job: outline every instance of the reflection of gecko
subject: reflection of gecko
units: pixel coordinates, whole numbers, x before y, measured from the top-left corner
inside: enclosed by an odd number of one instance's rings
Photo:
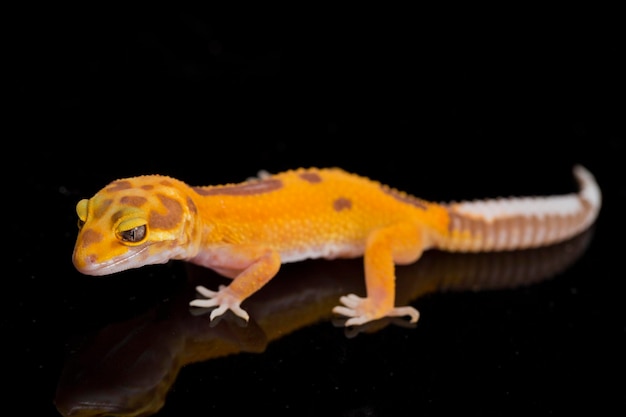
[[[366,296],[347,295],[340,298],[342,305],[335,307],[333,312],[349,317],[346,326],[357,325],[387,316],[409,316],[412,322],[418,321],[419,313],[411,306],[395,307],[395,286],[394,265],[416,262],[424,250],[432,248],[450,251],[491,251],[520,249],[547,245],[567,239],[584,230],[594,222],[601,204],[600,191],[592,175],[581,166],[575,166],[574,173],[580,184],[580,192],[559,196],[514,198],[443,204],[427,202],[367,179],[336,169],[300,169],[273,175],[266,175],[242,183],[216,186],[192,187],[172,178],[161,176],[142,176],[114,181],[90,199],[81,200],[77,205],[80,229],[73,255],[73,263],[80,272],[92,275],[104,275],[149,264],[164,263],[171,259],[180,259],[204,266],[232,279],[231,284],[215,292],[199,286],[197,291],[206,298],[192,300],[191,305],[199,307],[216,307],[211,313],[212,319],[229,309],[247,321],[248,315],[239,305],[275,276],[282,263],[314,258],[364,257]]]
[[[154,415],[162,408],[181,368],[193,363],[209,361],[241,353],[263,353],[271,343],[306,327],[330,319],[332,308],[345,291],[361,291],[363,284],[361,277],[362,266],[354,260],[337,260],[333,263],[311,262],[295,263],[282,268],[280,275],[244,304],[251,317],[248,326],[243,326],[235,320],[226,320],[215,327],[204,314],[190,317],[188,303],[194,289],[188,287],[172,293],[168,300],[126,320],[115,320],[96,332],[91,328],[78,347],[74,346],[68,354],[57,387],[54,402],[62,416],[99,416],[106,415],[127,416]],[[503,290],[532,285],[550,279],[573,264],[585,251],[592,235],[589,230],[565,242],[533,250],[464,254],[430,251],[418,262],[397,269],[397,302],[406,303],[434,292]],[[363,332],[372,334],[391,324],[405,325],[402,321],[389,318],[346,329],[345,336],[351,338]],[[201,267],[190,264],[186,270],[190,282],[211,279],[215,282],[222,281]],[[231,414],[242,414],[231,408]]]

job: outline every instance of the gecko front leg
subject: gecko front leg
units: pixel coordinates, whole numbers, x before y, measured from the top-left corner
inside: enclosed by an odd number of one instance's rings
[[[201,286],[196,287],[197,292],[206,298],[195,299],[190,302],[190,307],[215,308],[211,313],[210,318],[212,320],[230,310],[236,315],[248,321],[249,317],[248,313],[240,307],[241,303],[273,278],[279,270],[281,262],[279,253],[271,249],[254,245],[240,245],[221,248],[208,254],[201,254],[192,259],[191,262],[210,268],[223,275],[234,280],[227,286],[220,286],[218,291],[213,291]]]
[[[419,318],[419,312],[411,306],[395,307],[395,264],[408,264],[417,261],[423,252],[423,244],[419,226],[411,223],[400,223],[373,231],[368,237],[364,256],[366,291],[366,297],[360,297],[354,294],[350,294],[340,298],[341,305],[335,307],[332,312],[349,317],[344,325],[349,326],[361,325],[385,317],[409,316],[411,323],[415,323]]]

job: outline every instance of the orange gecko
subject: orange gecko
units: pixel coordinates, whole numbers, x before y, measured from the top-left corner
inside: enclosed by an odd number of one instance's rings
[[[364,257],[366,297],[350,294],[341,297],[333,312],[347,317],[345,326],[360,325],[383,317],[406,316],[415,323],[420,315],[413,306],[395,306],[395,265],[414,263],[427,248],[451,251],[493,251],[522,249],[552,244],[569,238],[583,231],[595,221],[601,205],[601,193],[593,175],[580,165],[573,172],[581,187],[577,193],[540,197],[505,198],[444,204],[425,201],[363,177],[336,168],[292,170],[274,175],[265,173],[241,183],[212,186],[191,186],[167,176],[149,175],[117,180],[109,184],[91,198],[78,201],[79,231],[73,255],[73,263],[80,272],[90,275],[104,275],[174,259],[183,260],[207,267],[233,280],[215,291],[198,285],[197,290],[202,297],[189,302],[191,306],[213,308],[211,319],[230,311],[246,320],[250,318],[240,304],[276,276],[282,263],[301,261],[310,258],[339,258]]]

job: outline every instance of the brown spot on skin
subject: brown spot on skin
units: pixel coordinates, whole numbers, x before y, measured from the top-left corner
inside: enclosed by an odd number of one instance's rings
[[[107,186],[106,191],[110,192],[114,192],[128,189],[132,187],[132,184],[127,180],[121,180],[113,182],[108,188]]]
[[[382,191],[386,194],[392,197],[401,202],[409,204],[421,209],[426,210],[427,206],[425,202],[417,198],[389,187],[385,186],[381,186]]]
[[[127,211],[122,210],[118,210],[118,211],[114,213],[111,215],[111,219],[112,223],[117,223],[118,220],[125,215]]]
[[[189,209],[189,212],[194,215],[198,213],[198,211],[196,206],[192,199],[189,197],[186,198],[187,205]]]
[[[106,199],[96,206],[93,213],[94,219],[96,220],[100,218],[105,214],[112,203],[112,199]]]
[[[139,207],[146,203],[147,199],[145,197],[137,196],[125,196],[120,199],[120,203],[126,205],[134,206],[135,207]]]
[[[485,221],[481,218],[480,222],[482,230],[482,241],[479,243],[486,249],[495,247],[499,244],[500,238],[500,230],[503,226],[503,222],[497,221],[490,224]]]
[[[448,232],[451,233],[455,230],[462,232],[464,228],[463,227],[463,221],[464,217],[453,211],[449,210],[449,214],[450,220],[448,227]]]
[[[468,226],[470,233],[471,236],[475,237],[479,235],[483,231],[481,227],[481,225],[482,221],[478,219],[474,218],[468,218]]]
[[[306,172],[299,174],[299,177],[304,180],[310,183],[318,183],[322,182],[322,179],[319,174],[312,172]]]
[[[158,193],[158,197],[166,208],[167,212],[163,215],[155,211],[151,211],[149,221],[150,227],[157,229],[170,229],[179,224],[182,219],[182,215],[183,213],[181,205],[178,201],[164,195]]]
[[[592,209],[592,205],[589,201],[584,198],[580,196],[578,198],[583,207],[582,208],[581,212],[586,216],[591,209]]]
[[[489,233],[489,226],[485,222],[485,221],[479,218],[471,218],[470,221],[470,233],[474,240],[472,243],[473,245],[484,246],[488,237]]]
[[[451,235],[456,231],[461,235],[467,232],[473,240],[469,241],[461,240],[459,249],[464,250],[474,250],[478,247],[484,249],[494,247],[498,238],[497,232],[501,226],[493,223],[487,223],[484,219],[467,216],[456,212],[452,209],[448,209],[449,213],[450,221],[448,225],[448,230]]]
[[[282,181],[278,179],[273,178],[264,180],[247,182],[242,184],[212,187],[207,188],[199,187],[192,187],[198,194],[206,196],[219,195],[244,196],[266,193],[280,189],[283,185]]]
[[[485,250],[495,250],[499,248],[504,248],[506,245],[506,240],[511,236],[512,228],[512,217],[504,217],[495,219],[490,222],[485,221],[485,233],[491,238],[487,241],[483,242],[482,248]]]
[[[579,200],[582,205],[582,209],[573,215],[574,219],[571,227],[574,229],[581,229],[589,217],[592,210],[592,206],[590,202],[579,196]]]
[[[340,211],[348,209],[351,209],[352,205],[352,203],[350,199],[344,197],[340,197],[333,201],[333,206],[334,210],[339,212]]]
[[[556,221],[557,221],[556,217],[550,214],[544,216],[545,225],[545,233],[543,238],[541,244],[544,245],[553,240],[554,238],[557,225]]]
[[[165,180],[160,181],[160,184],[164,186],[171,187],[172,185],[172,184],[169,180],[165,179]]]
[[[506,249],[510,243],[509,241],[515,236],[516,241],[519,242],[519,234],[512,222],[514,220],[511,218],[505,218],[500,221],[496,221],[493,225],[491,229],[491,235],[493,236],[492,243],[489,247],[491,251],[498,248]]]
[[[499,227],[496,234],[498,237],[495,248],[500,248],[504,250],[511,248],[516,244],[523,245],[525,237],[524,237],[526,230],[523,231],[524,223],[519,216],[512,216],[497,220],[496,223]],[[525,227],[529,227],[528,223]]]
[[[149,184],[144,184],[146,185],[142,185],[140,188],[144,190],[149,191],[153,189],[154,187],[153,185]]]
[[[591,206],[588,202],[584,201],[583,202],[583,208],[580,212],[575,215],[576,219],[577,227],[581,224],[589,217],[592,210]]]
[[[575,220],[576,216],[574,215],[568,215],[563,218],[562,229],[563,236],[564,236],[569,233],[569,232],[575,228]]]
[[[103,238],[102,234],[91,229],[87,229],[82,231],[82,247],[85,248],[93,244],[100,242]]]

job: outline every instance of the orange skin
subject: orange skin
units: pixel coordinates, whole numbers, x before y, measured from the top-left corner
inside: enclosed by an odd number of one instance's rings
[[[419,259],[423,251],[432,248],[467,251],[513,249],[545,245],[571,237],[584,229],[594,220],[600,204],[582,193],[564,197],[544,197],[535,206],[526,204],[520,209],[513,199],[495,216],[459,205],[450,205],[427,202],[368,179],[335,168],[321,169],[312,168],[293,170],[274,175],[265,174],[242,183],[215,186],[193,187],[173,178],[155,175],[142,176],[114,181],[88,200],[82,200],[76,205],[80,228],[72,260],[78,270],[88,275],[104,275],[173,259],[185,260],[211,269],[233,280],[230,284],[213,291],[200,286],[196,288],[203,297],[190,302],[191,306],[213,308],[211,319],[230,310],[247,321],[248,315],[239,305],[276,276],[282,263],[314,258],[364,258],[366,297],[350,294],[342,297],[333,312],[347,317],[346,326],[359,325],[388,316],[408,316],[412,323],[418,320],[419,312],[411,306],[395,306],[395,265],[413,263]],[[544,231],[554,223],[560,226],[553,234]],[[518,236],[532,228],[527,242]],[[541,210],[541,218],[532,215],[534,206]],[[596,183],[585,177],[587,189]],[[492,244],[503,236],[503,243]],[[566,203],[566,209],[560,208],[561,201]]]

